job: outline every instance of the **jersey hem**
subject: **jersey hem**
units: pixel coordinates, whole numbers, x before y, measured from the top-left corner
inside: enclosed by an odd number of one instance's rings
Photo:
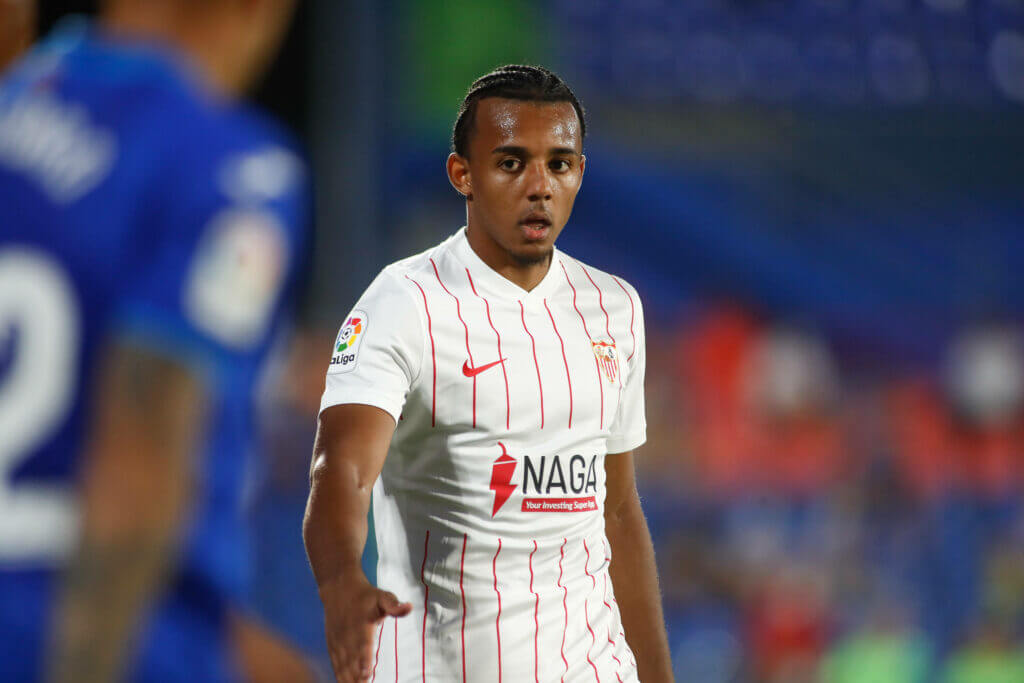
[[[367,405],[379,408],[390,414],[397,423],[402,411],[402,406],[396,403],[394,399],[384,394],[362,390],[354,391],[350,389],[342,390],[326,391],[321,401],[320,414],[328,408],[338,405],[358,404]]]
[[[633,432],[616,440],[610,439],[606,442],[606,447],[607,453],[613,454],[618,453],[623,453],[637,448],[646,442],[646,429],[641,431]]]

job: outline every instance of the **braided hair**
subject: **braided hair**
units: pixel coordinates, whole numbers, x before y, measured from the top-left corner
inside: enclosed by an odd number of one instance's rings
[[[492,97],[534,102],[571,102],[580,121],[581,140],[585,136],[586,130],[584,110],[569,86],[557,75],[544,67],[512,64],[500,67],[473,82],[461,104],[452,134],[452,150],[459,155],[467,158],[469,137],[474,127],[477,102],[482,99]]]

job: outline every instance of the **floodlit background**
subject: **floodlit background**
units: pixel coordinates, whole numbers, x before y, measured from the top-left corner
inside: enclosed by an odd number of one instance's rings
[[[587,178],[559,246],[582,260],[624,276],[640,290],[647,310],[649,443],[638,451],[642,494],[656,544],[676,675],[681,682],[1020,683],[1024,680],[1024,347],[1024,0],[383,0],[306,0],[282,59],[257,96],[305,139],[317,183],[316,235],[298,340],[282,357],[267,387],[262,462],[252,481],[254,608],[318,657],[323,657],[321,610],[302,549],[300,527],[316,411],[333,334],[354,300],[384,264],[440,241],[464,223],[463,205],[443,175],[450,125],[470,80],[504,62],[547,64],[568,79],[589,112]],[[43,3],[42,22],[46,26],[74,3]]]

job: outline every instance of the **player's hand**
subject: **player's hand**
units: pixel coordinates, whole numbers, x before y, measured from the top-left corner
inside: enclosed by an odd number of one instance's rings
[[[325,627],[328,650],[337,681],[341,683],[352,683],[366,681],[371,677],[373,666],[373,643],[376,629],[386,617],[404,617],[412,611],[411,603],[399,601],[393,593],[375,588],[365,577],[361,576],[354,584],[351,580],[337,579],[319,588],[325,611]]]

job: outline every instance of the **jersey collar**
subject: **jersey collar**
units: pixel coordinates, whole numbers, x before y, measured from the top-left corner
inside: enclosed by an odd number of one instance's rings
[[[452,249],[455,256],[469,271],[478,289],[484,288],[491,294],[507,299],[526,300],[542,299],[549,295],[559,284],[562,273],[560,251],[554,247],[548,271],[540,282],[531,290],[527,291],[503,276],[488,265],[478,256],[469,243],[464,225],[452,237]]]

